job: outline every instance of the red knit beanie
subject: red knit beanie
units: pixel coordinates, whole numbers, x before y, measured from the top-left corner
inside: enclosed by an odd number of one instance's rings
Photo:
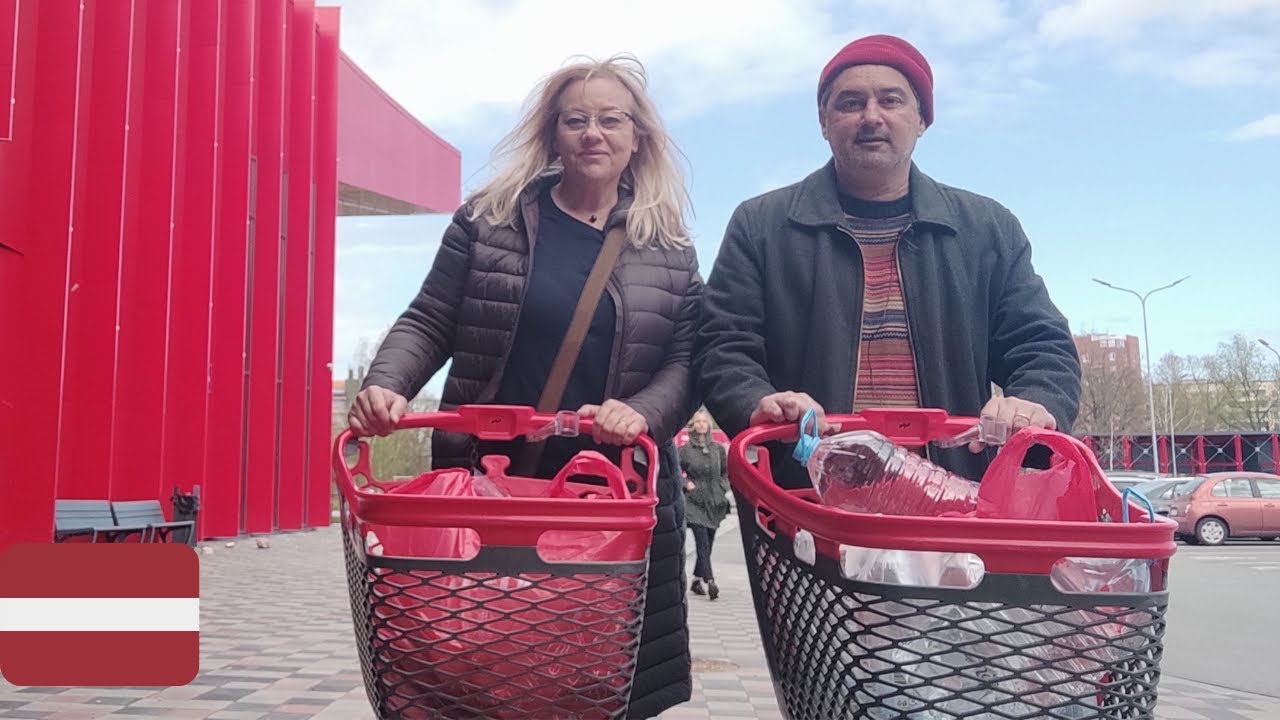
[[[921,115],[926,127],[933,122],[933,75],[928,62],[918,50],[906,41],[891,35],[871,35],[853,41],[839,51],[822,70],[818,88],[819,99],[828,85],[841,71],[855,65],[882,65],[891,67],[902,73],[911,84],[920,104]]]

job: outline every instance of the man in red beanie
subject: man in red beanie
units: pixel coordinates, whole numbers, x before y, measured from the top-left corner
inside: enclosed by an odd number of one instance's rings
[[[819,126],[832,151],[832,160],[802,181],[743,202],[734,213],[705,289],[702,325],[695,340],[694,372],[709,411],[730,435],[761,422],[794,422],[814,408],[825,431],[825,412],[848,413],[870,407],[939,407],[954,415],[999,417],[1015,428],[1030,425],[1068,431],[1079,411],[1080,364],[1069,328],[1032,265],[1030,245],[1017,219],[997,201],[933,181],[911,160],[916,143],[934,119],[933,73],[922,53],[901,38],[876,34],[845,45],[822,69],[817,88]],[[931,458],[957,473],[978,480],[995,452],[975,444],[968,449],[928,451]],[[771,451],[774,478],[785,486],[808,486],[805,469],[792,459],[789,447]],[[993,384],[1004,392],[993,398]]]

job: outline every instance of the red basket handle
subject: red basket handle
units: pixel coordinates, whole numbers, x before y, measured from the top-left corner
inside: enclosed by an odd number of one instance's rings
[[[771,441],[794,441],[800,436],[797,423],[760,425],[746,429],[732,440],[729,451],[729,477],[732,488],[760,513],[771,516],[784,527],[807,529],[821,542],[894,549],[974,553],[983,558],[988,572],[1048,573],[1053,563],[1065,556],[1169,558],[1175,552],[1171,521],[1161,517],[1156,523],[1047,522],[997,519],[859,515],[852,523],[849,513],[808,501],[802,492],[784,490],[773,481],[767,450],[762,445]],[[856,415],[828,416],[828,422],[839,424],[842,431],[872,428],[893,442],[910,447],[957,434],[971,427],[977,418],[952,417],[940,409],[867,409]],[[758,446],[758,463],[748,460],[747,449]]]
[[[893,408],[869,408],[852,415],[827,416],[828,422],[840,425],[840,432],[867,429],[877,431],[895,444],[910,447],[922,446],[932,441],[952,437],[965,431],[978,422],[978,418],[951,416],[943,409]]]
[[[469,434],[483,440],[510,440],[536,432],[555,420],[554,414],[536,412],[534,408],[525,406],[487,405],[463,405],[451,411],[405,414],[397,424],[396,430],[431,428]],[[336,437],[333,453],[333,463],[338,489],[349,502],[355,502],[359,492],[353,477],[359,475],[378,489],[386,489],[373,475],[368,443],[358,442],[358,458],[354,467],[345,462],[344,447],[357,436],[348,428]],[[661,464],[657,444],[648,435],[640,435],[632,447],[624,451],[624,470],[617,469],[619,485],[615,486],[612,477],[603,473],[588,473],[604,475],[618,498],[630,497],[621,478],[633,467],[634,452],[627,452],[637,447],[644,451],[648,460],[646,477],[641,478],[650,497],[657,497],[657,475]],[[590,434],[594,420],[590,418],[580,418],[579,434]]]

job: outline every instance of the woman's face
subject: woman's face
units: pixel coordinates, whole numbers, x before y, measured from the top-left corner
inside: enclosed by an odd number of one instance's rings
[[[605,185],[617,183],[639,146],[639,139],[632,116],[634,105],[630,92],[618,81],[609,77],[594,77],[586,81],[578,80],[566,86],[560,95],[555,127],[554,148],[563,163],[565,177],[574,181]]]
[[[710,433],[710,423],[709,419],[705,414],[699,413],[693,418],[692,425],[694,432],[704,435]]]

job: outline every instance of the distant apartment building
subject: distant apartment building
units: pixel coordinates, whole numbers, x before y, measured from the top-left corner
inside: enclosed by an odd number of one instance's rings
[[[1141,357],[1138,337],[1131,335],[1124,335],[1090,334],[1086,335],[1074,335],[1073,339],[1083,365],[1090,367],[1102,367],[1114,370],[1141,370]]]

